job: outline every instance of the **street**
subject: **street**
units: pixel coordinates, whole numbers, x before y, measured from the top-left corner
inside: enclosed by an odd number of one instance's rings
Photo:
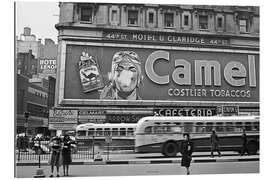
[[[180,166],[180,157],[166,158],[157,153],[153,153],[149,154],[111,154],[109,157],[109,161],[107,161],[107,155],[103,155],[103,162],[94,162],[90,159],[78,159],[73,161],[73,165],[70,166],[70,176],[74,177],[97,176],[118,176],[141,175],[182,175],[186,174],[185,170],[186,169]],[[190,170],[191,170],[191,174],[221,174],[244,173],[259,173],[259,155],[247,156],[239,156],[238,154],[231,152],[223,152],[222,157],[218,157],[210,158],[208,151],[204,153],[202,152],[198,153],[196,152],[193,157]],[[29,178],[34,176],[39,165],[30,164],[30,162],[24,161],[25,162],[18,163],[16,167],[16,177],[21,178]],[[42,161],[42,167],[47,178],[50,174],[50,166],[44,161]],[[60,176],[63,176],[63,171],[61,166],[60,169]],[[37,162],[31,161],[33,163]]]
[[[118,176],[141,175],[182,175],[186,174],[185,169],[178,164],[129,164],[127,165],[74,165],[70,167],[70,173],[69,173],[71,177],[99,176]],[[195,163],[191,164],[191,174],[221,174],[244,173],[259,173],[259,161],[254,162],[227,162],[205,163]],[[36,171],[37,166],[17,166],[17,170],[16,177],[21,178],[32,178]],[[50,166],[43,166],[44,172],[47,178],[50,174]],[[60,168],[60,176],[63,176],[62,168]]]

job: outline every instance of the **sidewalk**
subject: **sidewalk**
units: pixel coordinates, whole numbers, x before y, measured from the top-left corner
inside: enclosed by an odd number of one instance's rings
[[[96,165],[117,164],[150,164],[173,163],[180,163],[181,161],[181,156],[179,156],[171,158],[166,158],[162,156],[163,155],[157,153],[145,154],[136,154],[132,153],[134,154],[109,154],[109,159],[108,161],[108,156],[105,154],[102,155],[102,161],[96,161],[92,159],[73,159],[72,161],[72,165]],[[259,161],[259,155],[245,156],[239,156],[239,154],[234,152],[222,152],[222,156],[220,157],[216,156],[213,158],[211,158],[209,152],[195,152],[193,155],[192,162],[195,163],[218,162],[228,162],[251,161]],[[18,166],[38,166],[38,161],[28,160],[23,160],[25,161],[16,162],[17,167]],[[48,160],[42,160],[41,163],[42,166],[48,166]]]

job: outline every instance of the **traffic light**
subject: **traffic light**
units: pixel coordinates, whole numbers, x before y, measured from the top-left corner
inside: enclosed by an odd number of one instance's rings
[[[26,112],[28,111],[24,112],[24,116],[25,118],[29,118],[30,112]]]

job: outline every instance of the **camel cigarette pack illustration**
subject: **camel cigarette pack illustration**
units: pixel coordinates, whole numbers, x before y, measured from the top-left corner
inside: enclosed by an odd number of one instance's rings
[[[104,86],[102,76],[98,65],[97,62],[91,55],[89,57],[88,53],[83,52],[81,56],[80,55],[80,60],[78,63],[79,68],[79,72],[82,88],[84,93],[92,91],[103,87]]]

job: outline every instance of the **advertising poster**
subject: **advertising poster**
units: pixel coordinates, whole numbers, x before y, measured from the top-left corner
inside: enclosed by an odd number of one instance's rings
[[[64,95],[64,99],[79,99],[96,100],[100,99],[113,100],[138,100],[183,101],[224,101],[247,102],[259,102],[259,55],[255,54],[220,52],[191,51],[179,50],[165,50],[140,48],[112,47],[106,47],[68,44],[66,47],[66,57],[65,80]],[[81,60],[78,62],[83,53],[87,53],[87,55],[99,60],[99,66],[89,60],[83,66]],[[87,72],[91,80],[84,78]],[[81,64],[79,72],[76,65]]]

